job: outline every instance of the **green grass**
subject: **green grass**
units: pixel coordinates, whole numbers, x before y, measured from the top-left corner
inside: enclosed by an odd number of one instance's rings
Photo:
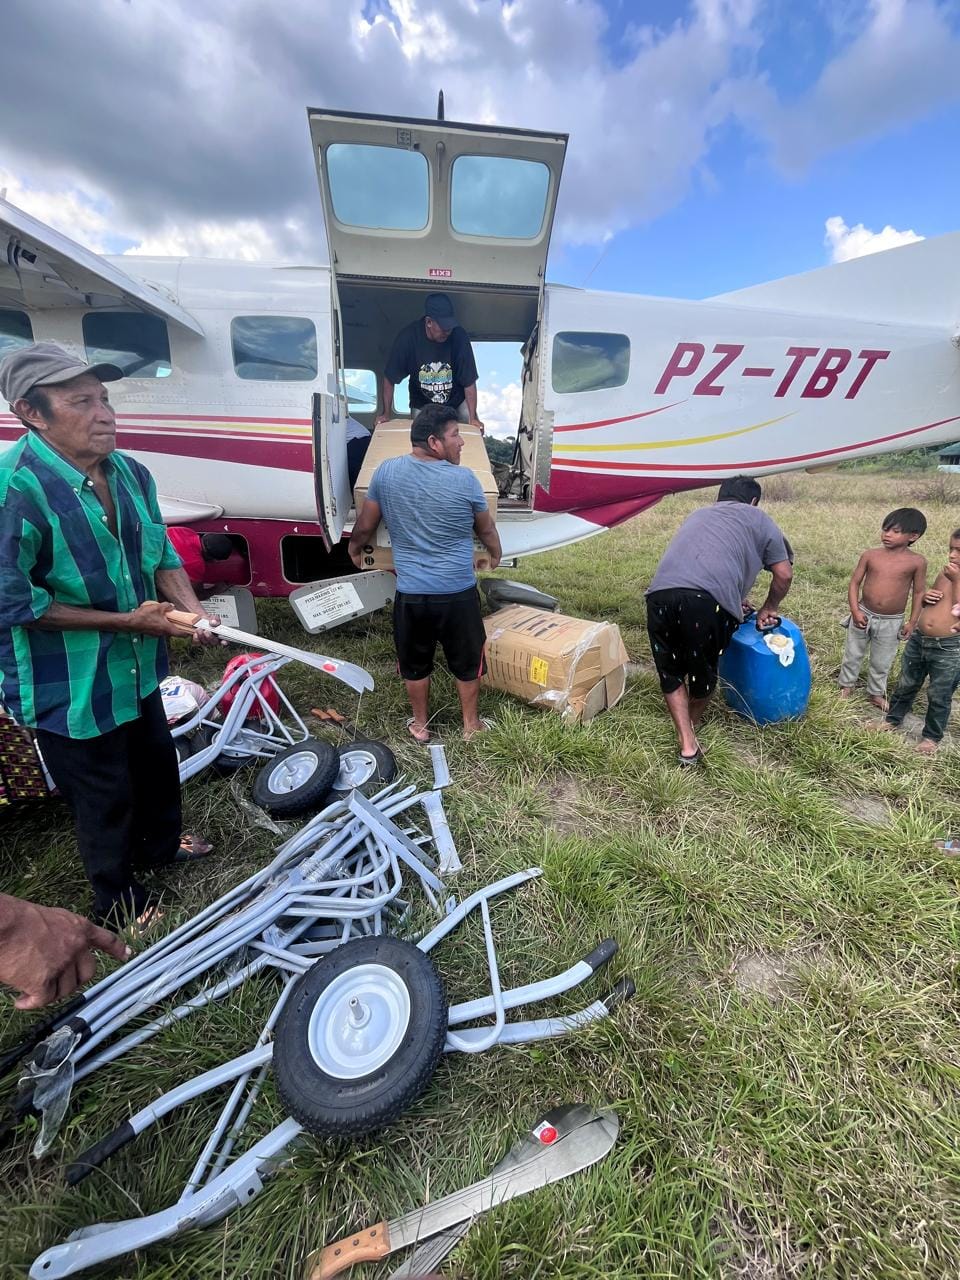
[[[475,1224],[445,1270],[463,1277],[667,1278],[942,1277],[960,1274],[959,862],[938,856],[931,842],[957,826],[958,750],[924,761],[903,739],[872,734],[866,702],[835,697],[847,578],[862,548],[876,544],[881,517],[904,499],[899,478],[840,473],[773,484],[769,508],[797,550],[797,574],[786,611],[803,626],[812,654],[816,692],[804,721],[758,731],[717,707],[706,724],[707,768],[681,776],[644,636],[643,590],[668,539],[699,496],[673,499],[610,535],[525,563],[513,575],[557,593],[566,612],[617,621],[637,669],[619,706],[581,729],[492,692],[483,698],[498,727],[467,747],[458,737],[455,692],[446,676],[436,682],[434,727],[445,740],[455,782],[446,805],[465,866],[458,893],[525,865],[541,864],[546,876],[500,901],[493,912],[507,983],[523,982],[570,964],[611,933],[622,946],[607,975],[549,1008],[570,1009],[631,973],[638,995],[612,1019],[569,1039],[442,1061],[428,1094],[393,1129],[359,1144],[308,1141],[247,1211],[102,1270],[109,1277],[297,1277],[310,1247],[479,1178],[544,1109],[570,1099],[616,1106],[622,1133],[614,1152],[595,1169],[501,1208]],[[272,991],[252,984],[234,1001],[183,1024],[78,1086],[61,1139],[43,1162],[30,1161],[28,1125],[1,1156],[3,1275],[18,1276],[34,1255],[79,1225],[158,1209],[174,1200],[218,1105],[215,1097],[172,1116],[73,1192],[62,1187],[62,1167],[80,1149],[167,1088],[247,1045]],[[196,779],[185,791],[189,823],[212,833],[221,852],[216,861],[165,877],[175,919],[189,914],[268,857],[277,838],[252,821],[229,781]],[[88,899],[63,811],[53,803],[2,820],[5,890],[83,908]],[[366,664],[378,686],[359,703],[362,730],[392,742],[411,777],[427,779],[428,758],[404,738],[404,695],[394,675],[388,618],[383,616],[336,631],[315,645]],[[479,991],[483,936],[471,921],[435,954],[453,999]],[[283,684],[300,707],[332,704],[353,715],[353,696],[306,668],[292,669]],[[938,566],[960,511],[937,505],[920,549]],[[284,604],[260,606],[265,631],[309,646]],[[180,669],[212,681],[223,656],[179,651]],[[270,1088],[251,1131],[262,1133],[280,1114]],[[6,1041],[18,1039],[30,1021],[4,1008]]]

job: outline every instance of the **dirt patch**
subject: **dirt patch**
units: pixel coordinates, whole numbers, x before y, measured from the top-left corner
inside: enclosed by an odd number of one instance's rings
[[[728,971],[737,990],[744,995],[761,995],[777,1004],[795,990],[801,969],[808,967],[811,959],[809,953],[804,955],[756,951],[742,952],[735,958]]]
[[[582,796],[580,784],[576,778],[571,775],[563,774],[556,778],[547,789],[546,794],[549,805],[549,814],[546,825],[548,829],[560,835],[573,835],[580,832],[582,825],[582,819],[578,809]]]
[[[719,1273],[724,1280],[791,1280],[803,1273],[809,1261],[803,1252],[790,1242],[785,1229],[779,1228],[775,1239],[765,1240],[744,1212],[731,1208],[727,1215],[728,1230],[724,1231],[718,1224],[714,1224],[711,1234],[717,1242]]]
[[[888,826],[891,821],[891,813],[883,798],[874,794],[866,794],[858,797],[842,797],[837,800],[837,807],[858,821],[875,826]]]

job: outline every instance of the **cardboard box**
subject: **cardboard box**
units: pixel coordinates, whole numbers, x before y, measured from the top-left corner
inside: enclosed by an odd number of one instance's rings
[[[366,496],[373,473],[384,460],[411,452],[410,435],[410,420],[393,419],[375,428],[354,489],[354,505],[358,513]],[[465,443],[460,464],[472,470],[479,480],[491,514],[496,518],[498,492],[481,433],[461,423],[460,430]],[[364,569],[393,569],[393,559],[389,535],[382,522],[375,532],[371,542],[363,551],[360,566]],[[482,544],[476,543],[475,568],[480,572],[489,568],[489,558]]]
[[[386,546],[376,545],[369,545],[362,550],[361,557],[361,569],[366,570],[392,570],[394,566],[392,550],[388,542]],[[486,572],[490,570],[490,559],[489,554],[481,544],[475,542],[474,565],[474,572]]]
[[[375,427],[354,490],[355,507],[358,512],[366,496],[370,481],[377,467],[385,460],[410,453],[410,420],[394,419]],[[472,470],[479,480],[491,513],[496,516],[498,491],[481,433],[475,428],[460,423],[460,431],[465,443],[459,464]]]
[[[624,694],[628,656],[616,624],[585,620],[514,604],[485,618],[487,668],[483,684],[519,696],[530,704],[549,708],[576,723],[587,722],[601,711],[616,704]]]

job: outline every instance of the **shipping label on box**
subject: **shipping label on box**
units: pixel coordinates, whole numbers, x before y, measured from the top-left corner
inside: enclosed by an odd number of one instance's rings
[[[496,689],[515,694],[533,705],[546,706],[577,722],[589,720],[600,711],[615,704],[624,693],[628,656],[615,624],[585,620],[514,604],[485,618],[487,671],[483,682]]]

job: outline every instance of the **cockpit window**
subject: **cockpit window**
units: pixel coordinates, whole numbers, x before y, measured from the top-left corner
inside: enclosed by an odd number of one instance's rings
[[[29,316],[24,312],[16,310],[0,309],[0,358],[10,352],[20,347],[30,344],[34,340]]]
[[[551,377],[553,390],[559,393],[575,393],[622,386],[627,382],[630,362],[630,343],[626,335],[612,333],[567,331],[558,333],[554,336]]]
[[[172,371],[168,333],[166,323],[162,317],[137,311],[125,312],[89,312],[82,317],[82,330],[87,362],[92,363],[110,363],[120,366],[127,378],[148,379],[168,377]]]
[[[429,208],[429,174],[426,158],[419,152],[405,149],[361,144],[334,143],[326,149],[326,166],[334,214],[340,223],[350,226],[385,230],[418,231],[427,227]]]
[[[549,168],[543,163],[523,159],[480,155],[460,155],[454,161],[452,173],[451,208],[451,224],[454,231],[462,235],[506,239],[536,239],[542,230],[546,208],[550,174]]]
[[[236,316],[231,322],[231,339],[234,368],[240,379],[266,381],[313,381],[318,375],[317,337],[314,322],[307,318],[269,315]]]

